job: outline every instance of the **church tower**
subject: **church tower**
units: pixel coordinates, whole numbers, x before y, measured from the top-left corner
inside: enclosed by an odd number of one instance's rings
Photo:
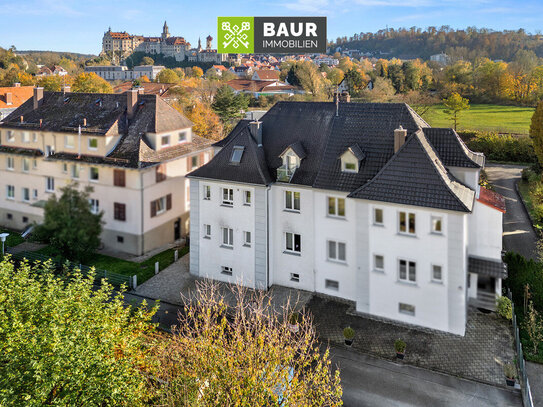
[[[164,40],[170,37],[170,35],[168,27],[166,21],[165,22],[163,28],[162,36],[161,36],[163,40]]]
[[[208,35],[208,37],[206,39],[206,50],[208,51],[212,50],[211,49],[213,38],[210,36],[212,35]]]

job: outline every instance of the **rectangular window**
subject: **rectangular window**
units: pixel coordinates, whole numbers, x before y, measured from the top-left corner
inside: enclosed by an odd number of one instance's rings
[[[55,188],[54,178],[52,177],[47,177],[46,180],[46,192],[54,192]]]
[[[37,165],[38,167],[37,162],[37,161],[35,158],[33,161],[33,169],[37,169]]]
[[[165,135],[161,137],[161,145],[162,147],[166,147],[170,145],[170,137],[169,135]]]
[[[37,189],[33,189],[33,199],[36,200],[38,199],[38,191]]]
[[[22,188],[22,197],[23,201],[28,202],[30,201],[30,189],[28,188]]]
[[[11,185],[7,185],[7,199],[14,199],[15,197],[15,186]]]
[[[244,205],[251,205],[251,191],[249,191],[245,190],[243,195],[244,197]]]
[[[15,141],[15,136],[13,132],[14,131],[8,130],[7,131],[7,140],[8,142],[12,142]]]
[[[442,218],[440,217],[433,216],[431,220],[432,222],[432,233],[438,234],[442,234],[443,233],[442,226]]]
[[[154,217],[163,213],[166,211],[170,210],[172,207],[172,194],[169,194],[156,200],[150,202],[150,217]]]
[[[71,177],[75,179],[79,179],[80,171],[80,165],[78,164],[72,164],[71,167]]]
[[[14,170],[14,157],[9,157],[8,155],[7,160],[7,170]]]
[[[299,282],[300,280],[300,275],[297,273],[290,273],[290,281],[295,282]]]
[[[23,172],[29,172],[30,168],[30,160],[27,158],[23,158],[22,161],[22,168]]]
[[[233,275],[233,271],[232,267],[222,266],[221,267],[221,274],[229,276],[231,276]]]
[[[379,208],[374,208],[374,224],[377,225],[383,225],[383,209]]]
[[[328,289],[338,291],[339,289],[339,283],[338,281],[326,279],[325,282],[325,288]]]
[[[184,132],[179,132],[178,135],[178,143],[181,143],[186,141],[186,132],[182,131]]]
[[[114,203],[114,219],[117,220],[122,221],[126,221],[126,205],[122,203]]]
[[[166,171],[166,166],[163,164],[161,164],[157,166],[155,172],[155,181],[158,183],[163,181],[166,180],[167,176]]]
[[[285,249],[287,252],[300,253],[301,253],[301,235],[288,232],[285,234],[286,240],[286,244]]]
[[[37,133],[33,133],[33,135],[32,139],[35,144],[38,140],[38,136]]]
[[[384,271],[384,256],[382,255],[374,255],[374,269],[378,271]]]
[[[211,198],[211,187],[208,185],[204,185],[203,190],[204,195],[203,198],[205,200],[210,200]]]
[[[122,236],[117,236],[117,242],[120,243],[124,243],[124,237]]]
[[[432,265],[432,281],[437,282],[442,282],[443,277],[442,272],[442,266],[438,265]]]
[[[328,215],[333,216],[341,217],[345,217],[345,199],[343,198],[328,197]]]
[[[401,259],[399,261],[399,281],[409,282],[413,283],[416,282],[416,263],[412,261],[409,261]]]
[[[158,215],[166,211],[166,198],[164,197],[162,197],[155,201],[156,205],[156,214]]]
[[[399,212],[399,232],[401,233],[415,235],[416,231],[415,224],[415,214],[413,213],[403,212]]]
[[[25,143],[29,143],[30,141],[30,136],[28,132],[22,132],[22,142]]]
[[[244,151],[245,147],[241,146],[234,146],[234,148],[233,148],[230,160],[230,163],[235,164],[240,164]]]
[[[204,224],[204,238],[208,238],[207,239],[211,238],[211,225],[208,224]]]
[[[222,228],[223,234],[223,239],[222,241],[224,246],[233,247],[233,229],[229,228]]]
[[[223,197],[222,202],[223,205],[232,206],[233,206],[233,189],[229,188],[222,188]]]
[[[66,135],[65,138],[65,148],[74,148],[74,140],[75,140],[74,136],[68,135]]]
[[[399,303],[399,311],[400,313],[412,316],[415,316],[415,306],[409,304]]]
[[[244,246],[250,247],[251,245],[251,232],[249,231],[245,231],[243,232],[244,240]]]
[[[126,175],[124,170],[119,170],[115,169],[114,172],[114,186],[123,187],[127,186],[126,185]]]
[[[99,171],[98,167],[90,167],[90,170],[89,175],[90,181],[97,182],[99,179]]]
[[[99,200],[95,199],[89,199],[89,203],[91,208],[91,212],[94,214],[98,214],[100,210],[99,207]]]
[[[338,242],[334,241],[328,241],[328,260],[338,261],[345,262],[346,260],[346,247],[345,243]]]
[[[88,149],[91,150],[97,150],[98,146],[98,139],[96,138],[89,138],[88,141]]]
[[[289,191],[285,191],[285,208],[289,210],[298,211],[300,211],[300,192]]]
[[[197,155],[191,157],[191,169],[197,168],[199,164],[199,156]]]
[[[63,173],[67,173],[68,171],[68,165],[67,163],[63,163],[62,166],[62,171]]]

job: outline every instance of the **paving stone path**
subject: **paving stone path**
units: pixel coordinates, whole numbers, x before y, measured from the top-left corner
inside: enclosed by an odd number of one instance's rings
[[[312,312],[317,331],[321,339],[339,345],[344,344],[343,329],[350,325],[356,332],[353,348],[358,351],[391,360],[396,359],[393,342],[400,337],[407,345],[405,363],[499,386],[505,386],[502,364],[512,362],[514,357],[512,329],[509,323],[494,314],[484,314],[470,307],[465,337],[434,331],[426,331],[367,318],[351,314],[352,304],[320,296],[315,296],[307,303],[307,308]]]

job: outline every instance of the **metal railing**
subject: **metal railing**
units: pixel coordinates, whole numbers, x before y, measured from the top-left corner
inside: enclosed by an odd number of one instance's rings
[[[66,265],[70,270],[79,269],[83,275],[88,275],[93,267],[74,263],[69,261],[63,262],[58,259],[52,258],[49,256],[38,253],[23,251],[23,252],[12,254],[12,258],[19,260],[25,259],[32,263],[40,262],[43,263],[50,260],[55,267],[59,269]],[[130,289],[136,288],[137,284],[137,276],[129,276],[100,269],[95,268],[95,283],[100,283],[102,279],[106,279],[111,284],[118,287],[124,284]]]
[[[277,169],[277,181],[284,182],[290,182],[291,179],[294,174],[296,168],[292,169],[286,166],[282,166],[278,168]]]
[[[512,320],[518,363],[519,379],[520,383],[523,402],[524,407],[534,407],[533,399],[526,369],[526,364],[523,353],[523,349],[522,344],[520,338],[520,333],[515,312],[515,307],[512,299],[512,295],[511,291],[507,288],[507,297],[511,300],[512,304]]]

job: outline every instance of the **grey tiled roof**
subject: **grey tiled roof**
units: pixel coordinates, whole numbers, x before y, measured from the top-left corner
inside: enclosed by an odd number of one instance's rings
[[[441,154],[451,163],[478,166],[472,160],[472,153],[450,133],[446,142],[434,147],[426,134],[428,126],[407,104],[380,104],[340,103],[337,116],[335,103],[309,102],[279,102],[262,117],[263,147],[257,147],[248,129],[249,120],[241,121],[225,139],[214,145],[228,151],[218,153],[212,161],[191,174],[195,177],[232,181],[270,184],[276,180],[276,170],[283,164],[280,156],[289,146],[302,145],[305,156],[289,183],[323,189],[349,192],[351,197],[462,211],[471,211],[475,192],[459,182],[449,173],[441,159]],[[252,147],[263,157],[251,165],[242,165],[234,171],[228,164],[234,140],[236,145],[243,145]],[[358,173],[342,172],[340,156],[349,148],[361,161]],[[407,141],[398,153],[394,154],[394,130],[400,126],[407,130]],[[437,132],[434,138],[442,142],[441,132]]]
[[[373,179],[350,194],[349,197],[427,207],[467,212],[472,210],[475,195],[474,191],[463,185],[453,178],[439,160],[435,152],[429,144],[421,130],[410,137],[406,142]]]
[[[14,154],[33,157],[42,156],[43,154],[42,150],[29,148],[16,147],[4,146],[0,146],[0,153],[13,154]]]
[[[453,129],[441,128],[424,128],[423,130],[425,135],[437,152],[444,165],[449,166],[475,168],[481,168],[484,164],[484,155],[475,153],[469,150],[465,144]]]
[[[296,141],[287,147],[281,154],[282,155],[290,148],[298,157],[298,158],[302,159],[306,158],[307,155],[305,149],[304,149],[302,144],[300,141]]]
[[[480,274],[489,276],[497,278],[507,278],[507,266],[501,261],[480,258],[478,257],[468,256],[468,271],[472,273]]]

